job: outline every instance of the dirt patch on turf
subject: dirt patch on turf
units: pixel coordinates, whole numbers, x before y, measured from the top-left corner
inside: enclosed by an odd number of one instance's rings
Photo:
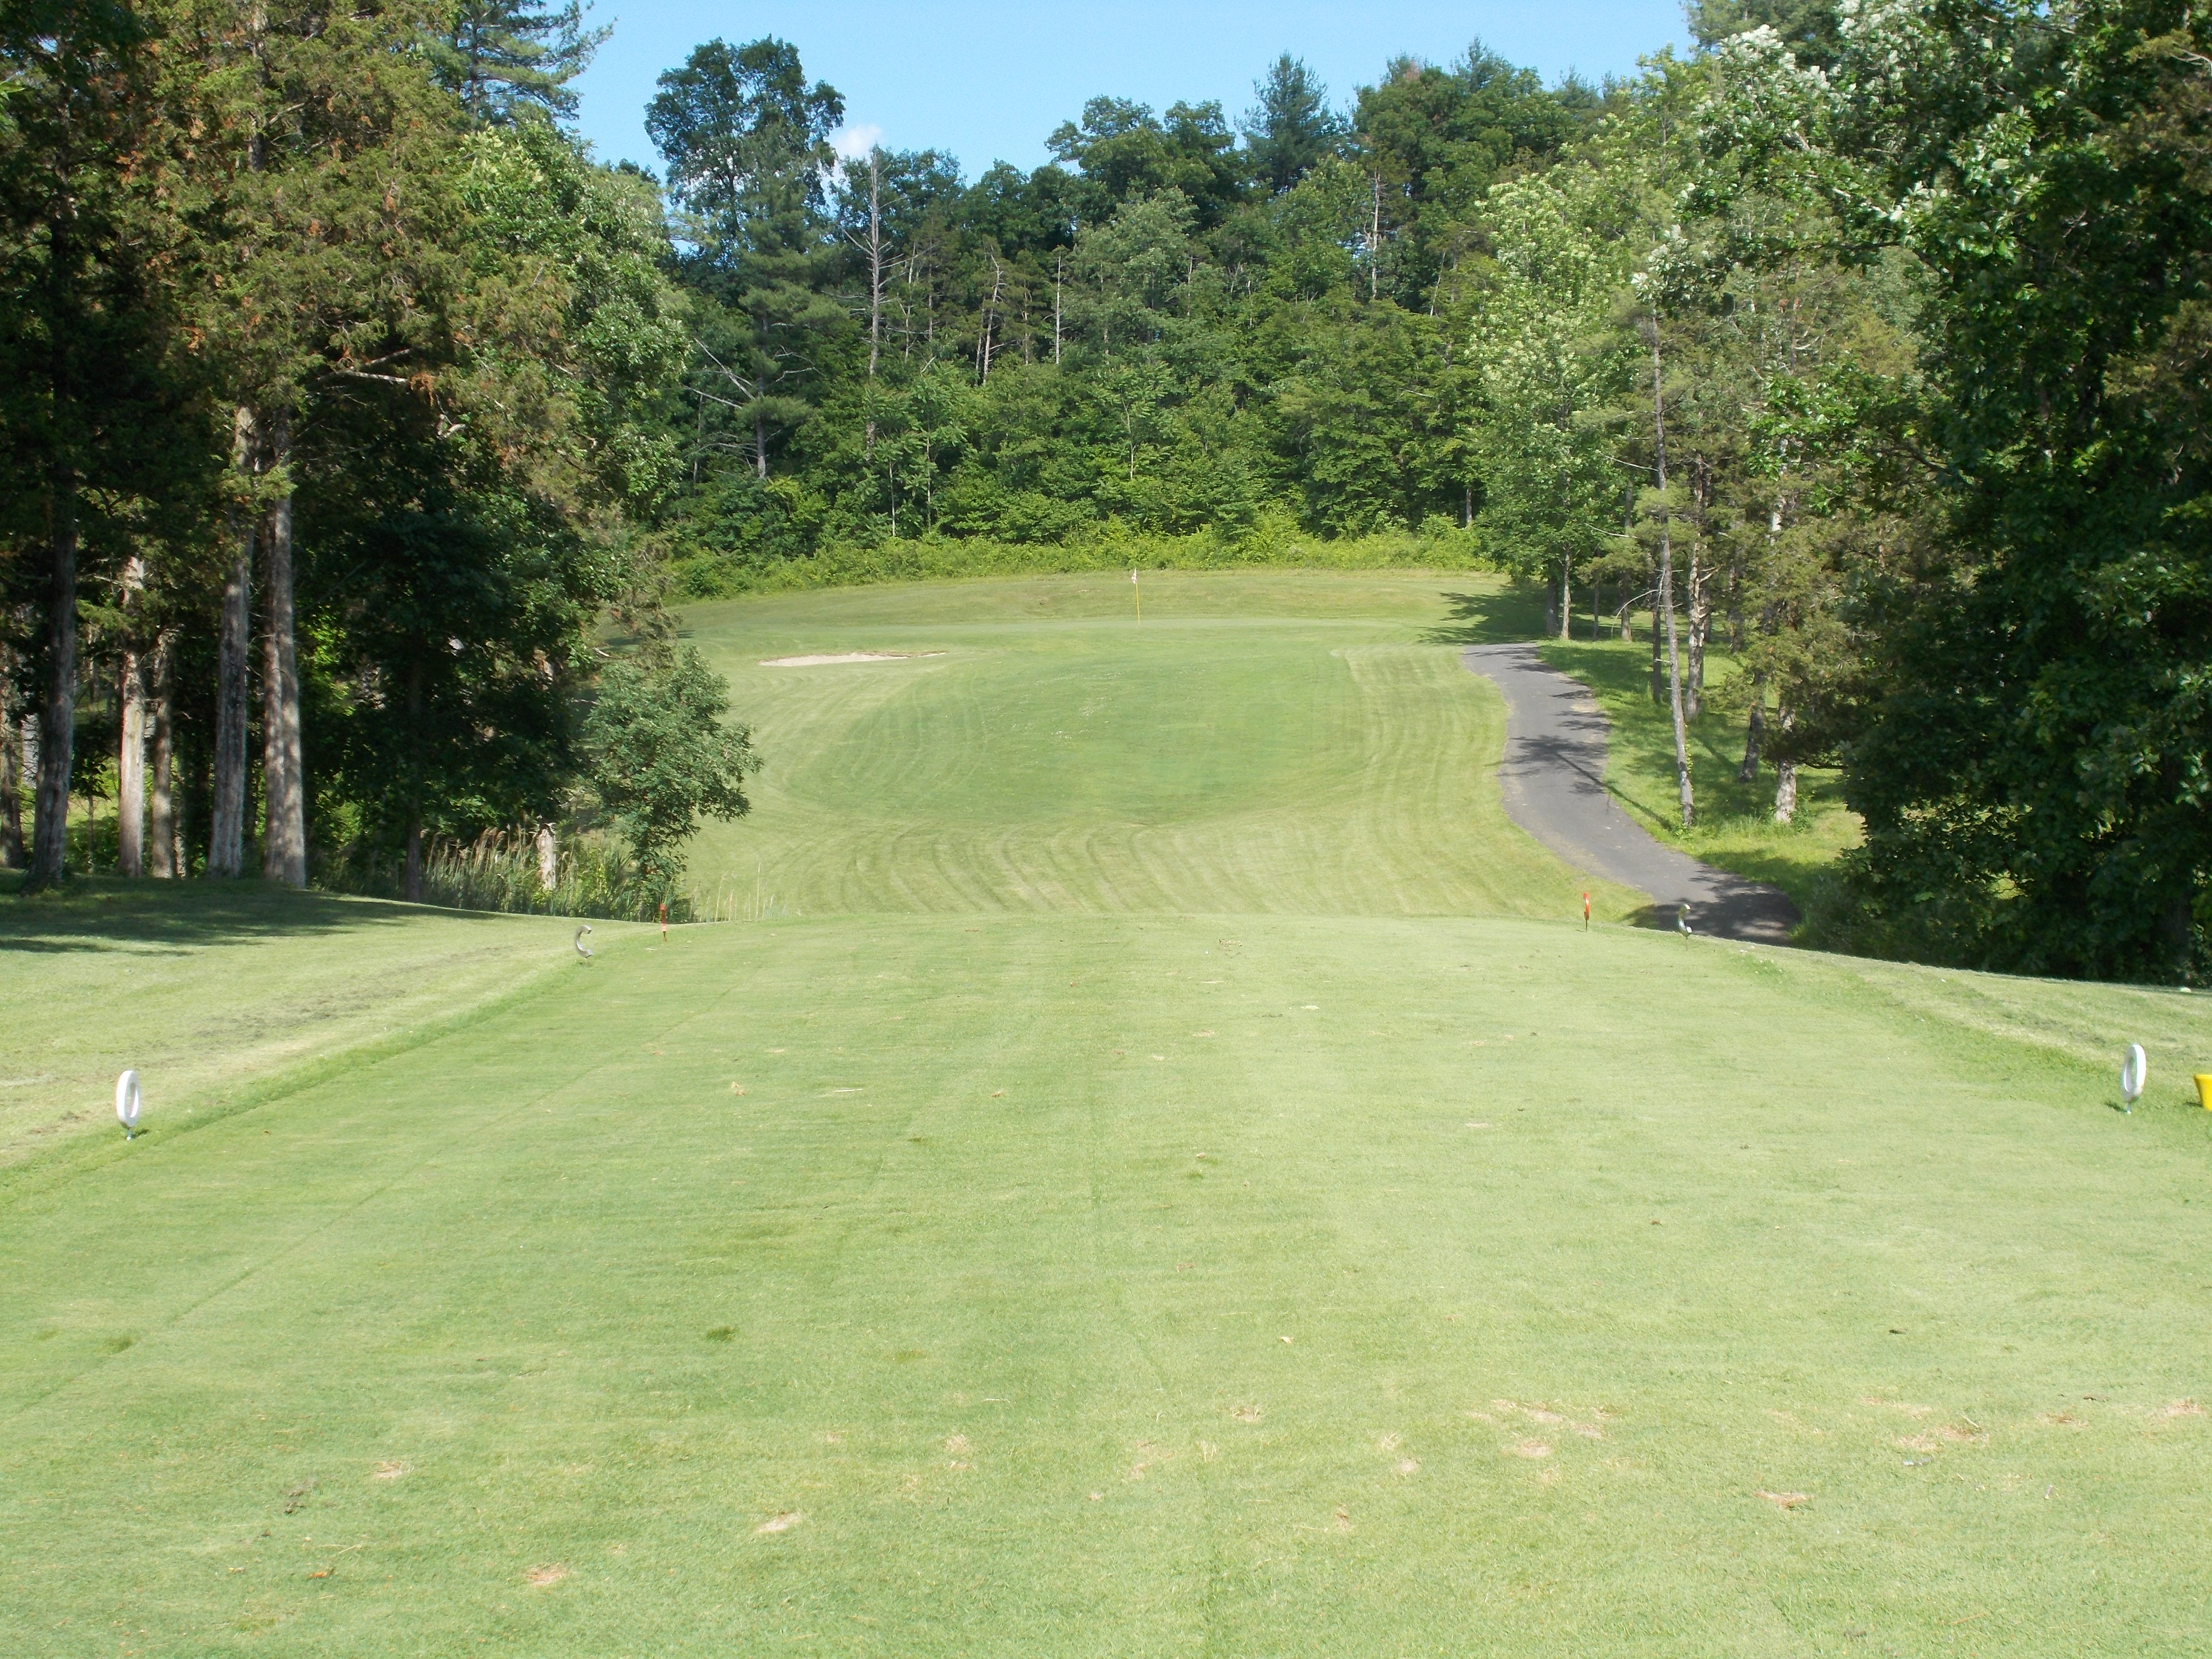
[[[556,1564],[538,1566],[527,1570],[525,1576],[528,1583],[534,1587],[544,1588],[557,1584],[571,1576],[570,1570],[564,1565]]]
[[[1262,1420],[1264,1414],[1263,1408],[1256,1405],[1245,1405],[1233,1408],[1230,1413],[1236,1421],[1246,1424],[1256,1424]]]
[[[400,1479],[411,1472],[410,1466],[404,1462],[385,1462],[378,1464],[373,1473],[373,1478],[383,1480],[392,1480]]]
[[[2153,1413],[2154,1418],[2162,1420],[2172,1420],[2179,1418],[2207,1415],[2205,1408],[2191,1398],[2173,1401]]]
[[[1605,1438],[1604,1422],[1612,1413],[1601,1406],[1592,1407],[1585,1413],[1570,1405],[1528,1403],[1500,1399],[1491,1401],[1493,1410],[1503,1417],[1520,1415],[1546,1429],[1566,1428],[1582,1437],[1598,1441]],[[1478,1411],[1469,1411],[1469,1417],[1487,1422],[1498,1420]]]
[[[1754,1493],[1757,1497],[1786,1513],[1809,1503],[1809,1495],[1804,1493],[1772,1492],[1762,1489]]]
[[[801,1523],[805,1518],[802,1512],[787,1511],[776,1514],[765,1520],[756,1528],[756,1534],[775,1534],[788,1530]]]
[[[855,664],[909,659],[919,657],[940,657],[948,653],[940,651],[917,653],[866,652],[804,654],[761,660],[760,666],[793,667]]]
[[[1913,1404],[1899,1401],[1890,1401],[1865,1396],[1860,1403],[1868,1407],[1896,1411],[1917,1419],[1931,1416],[1936,1409],[1932,1407]]]

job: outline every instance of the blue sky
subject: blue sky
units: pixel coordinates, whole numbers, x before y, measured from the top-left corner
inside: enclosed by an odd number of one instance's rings
[[[872,139],[894,149],[938,148],[956,155],[970,178],[999,158],[1030,167],[1046,159],[1045,135],[1103,92],[1164,107],[1177,100],[1220,100],[1232,121],[1251,101],[1251,83],[1284,49],[1306,60],[1340,102],[1400,52],[1448,63],[1479,35],[1498,53],[1553,79],[1571,69],[1591,79],[1632,71],[1638,57],[1686,38],[1677,0],[1550,0],[1550,3],[1250,3],[1242,0],[1096,5],[864,1],[760,7],[685,3],[684,0],[599,0],[592,19],[616,29],[582,80],[580,128],[605,160],[659,165],[642,131],[642,112],[659,72],[680,63],[693,46],[719,35],[736,44],[772,33],[798,44],[811,78],[826,79],[844,95],[854,148]]]

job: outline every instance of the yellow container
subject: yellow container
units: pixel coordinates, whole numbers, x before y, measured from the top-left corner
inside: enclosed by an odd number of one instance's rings
[[[2201,1105],[2209,1110],[2212,1110],[2212,1074],[2201,1073],[2193,1075],[2199,1094]]]

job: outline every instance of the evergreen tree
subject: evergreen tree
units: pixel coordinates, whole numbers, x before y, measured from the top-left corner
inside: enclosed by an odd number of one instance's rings
[[[1303,62],[1285,52],[1280,55],[1265,78],[1254,83],[1259,100],[1241,122],[1250,164],[1260,183],[1278,196],[1293,187],[1324,155],[1338,152],[1348,133],[1346,123],[1328,105],[1326,88]]]
[[[668,162],[669,191],[685,214],[685,278],[720,307],[702,322],[691,386],[702,428],[710,407],[732,418],[738,443],[761,482],[769,477],[771,436],[803,421],[811,409],[801,391],[818,373],[822,337],[845,331],[851,319],[823,285],[833,268],[825,187],[836,161],[828,137],[843,118],[842,100],[826,82],[807,86],[797,49],[768,37],[735,50],[718,40],[695,49],[681,68],[664,73],[647,113],[647,131]]]
[[[574,117],[578,97],[568,84],[583,72],[611,31],[611,26],[586,28],[586,0],[569,0],[557,6],[546,0],[457,0],[444,27],[428,38],[424,47],[442,85],[455,94],[471,118],[492,123],[510,119],[522,107],[537,107],[559,118]]]

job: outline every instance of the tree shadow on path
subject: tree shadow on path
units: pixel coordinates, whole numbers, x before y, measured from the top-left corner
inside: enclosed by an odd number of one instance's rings
[[[1543,589],[1534,585],[1516,581],[1493,592],[1449,592],[1443,595],[1449,609],[1449,619],[1423,635],[1423,643],[1464,646],[1531,641],[1543,635]]]

